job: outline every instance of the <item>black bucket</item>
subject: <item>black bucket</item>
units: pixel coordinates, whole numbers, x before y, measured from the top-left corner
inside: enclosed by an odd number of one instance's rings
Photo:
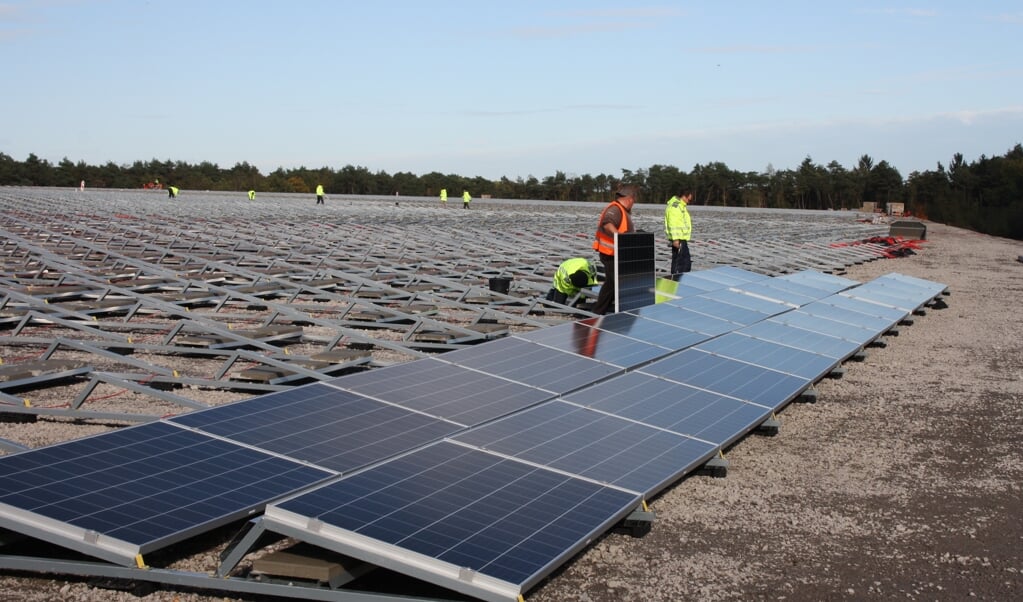
[[[494,277],[489,279],[489,289],[494,292],[504,294],[508,294],[512,280],[512,278],[506,277]]]

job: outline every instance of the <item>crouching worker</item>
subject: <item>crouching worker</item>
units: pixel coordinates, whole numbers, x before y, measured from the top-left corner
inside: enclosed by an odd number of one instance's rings
[[[597,284],[595,264],[584,258],[578,257],[569,259],[561,263],[554,276],[552,287],[547,293],[546,300],[561,304],[565,304],[569,298],[574,297],[584,288],[588,288]]]

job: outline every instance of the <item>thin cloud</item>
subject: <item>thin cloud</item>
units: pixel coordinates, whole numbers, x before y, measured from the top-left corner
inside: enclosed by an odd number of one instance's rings
[[[1011,14],[1003,13],[995,16],[990,19],[1001,23],[1014,24],[1023,24],[1023,13],[1019,13]]]
[[[885,8],[883,9],[866,9],[859,12],[867,14],[876,14],[892,16],[903,16],[925,18],[932,18],[940,15],[937,11],[930,9],[900,8]]]
[[[474,117],[499,117],[559,113],[583,110],[588,111],[603,111],[610,110],[614,111],[629,110],[633,110],[640,107],[636,105],[616,104],[581,104],[579,105],[568,105],[560,107],[553,107],[529,109],[508,110],[502,111],[468,109],[461,112],[463,115]]]

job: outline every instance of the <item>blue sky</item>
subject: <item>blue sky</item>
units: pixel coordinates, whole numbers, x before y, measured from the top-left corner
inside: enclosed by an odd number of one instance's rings
[[[891,163],[905,177],[962,153],[968,161],[1005,153],[1023,138],[1023,3],[1012,1],[943,2],[797,1],[666,2],[634,5],[624,1],[293,0],[288,2],[159,0],[0,0],[0,151],[22,161],[32,152],[44,159],[126,164],[136,160],[212,161],[225,169],[246,160],[266,174],[277,168],[363,166],[372,171],[455,174],[493,179],[566,174],[616,175],[660,163],[684,169],[718,160],[740,171],[795,168],[808,156],[821,165],[834,160],[851,169],[863,154]]]

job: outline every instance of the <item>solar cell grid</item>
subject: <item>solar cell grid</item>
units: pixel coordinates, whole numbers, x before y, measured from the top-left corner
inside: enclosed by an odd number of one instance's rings
[[[658,491],[713,455],[716,449],[715,445],[576,405],[553,401],[457,435],[452,439],[494,452],[508,455],[649,495]]]
[[[448,352],[437,358],[443,361],[483,371],[559,394],[565,393],[620,372],[620,368],[583,356],[558,350],[514,337],[509,337],[475,347]]]
[[[699,346],[700,350],[724,357],[731,358],[814,381],[829,372],[839,362],[833,358],[773,342],[748,336],[740,332],[732,332],[703,343]]]
[[[156,422],[0,458],[0,503],[85,530],[91,530],[134,547],[136,554],[145,552],[241,517],[274,499],[332,477],[332,473],[164,423]],[[121,562],[133,562],[131,554]]]
[[[839,360],[845,359],[860,349],[861,345],[838,337],[802,329],[790,324],[786,324],[772,320],[766,320],[743,328],[742,334],[804,350],[810,351]]]
[[[765,319],[769,315],[752,309],[722,301],[721,293],[708,293],[708,294],[665,303],[660,305],[677,306],[693,312],[701,313],[721,320],[725,320],[734,323],[730,330]],[[736,295],[740,293],[731,293],[724,296]],[[706,296],[718,294],[716,298]]]
[[[564,401],[693,437],[722,446],[732,441],[740,434],[760,423],[770,415],[771,409],[706,390],[636,372],[630,372],[595,386],[586,388],[565,396]]]
[[[321,521],[316,533],[336,544],[336,551],[357,555],[368,553],[385,565],[402,566],[406,559],[434,569],[434,582],[464,592],[491,598],[496,590],[513,599],[547,574],[588,540],[627,514],[639,501],[639,495],[456,444],[443,441],[270,507],[265,515],[272,528],[274,523],[307,525],[310,518]],[[457,579],[464,567],[492,581]]]
[[[471,426],[521,409],[553,397],[553,393],[538,388],[432,358],[428,358],[371,371],[344,376],[327,382],[340,388],[452,421],[465,426]]]
[[[563,351],[583,356],[623,368],[630,368],[666,355],[670,350],[647,342],[592,327],[580,321],[514,335],[518,338]],[[624,314],[626,320],[635,316]]]
[[[818,333],[841,338],[854,343],[860,346],[865,345],[878,337],[877,330],[854,324],[843,322],[821,315],[811,314],[801,309],[770,318],[768,321],[784,324]]]
[[[697,387],[774,409],[781,407],[811,384],[809,380],[736,360],[713,355],[695,348],[690,348],[641,368],[641,372]]]
[[[707,339],[707,335],[693,330],[640,317],[633,313],[627,312],[623,312],[598,317],[579,320],[582,324],[642,341],[673,351],[688,347]]]
[[[463,426],[319,383],[176,417],[170,420],[176,423],[340,472],[347,472],[437,440],[462,428]]]

